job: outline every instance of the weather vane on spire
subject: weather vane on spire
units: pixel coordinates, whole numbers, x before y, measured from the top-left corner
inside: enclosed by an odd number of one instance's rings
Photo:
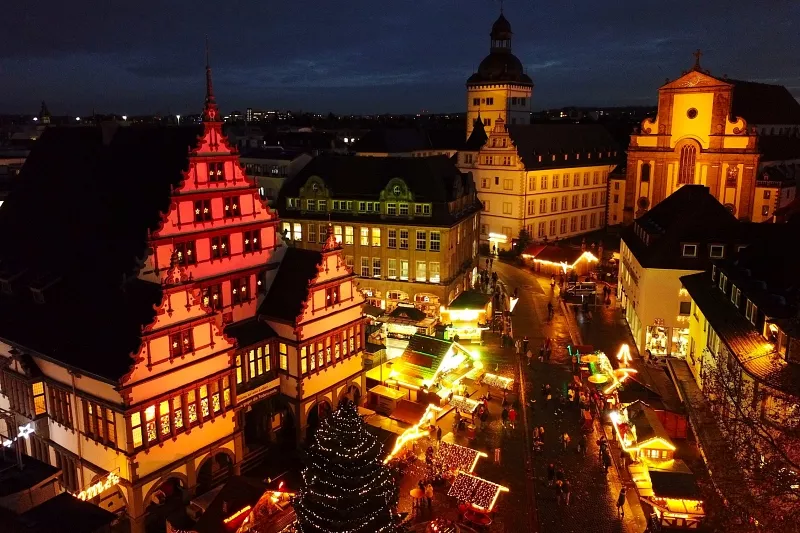
[[[213,90],[212,72],[211,71],[210,62],[209,41],[206,35],[206,94],[204,114],[204,120],[215,122],[217,121],[218,111]]]

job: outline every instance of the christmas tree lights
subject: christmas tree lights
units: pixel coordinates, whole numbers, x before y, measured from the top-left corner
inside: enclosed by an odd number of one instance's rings
[[[294,504],[294,508],[298,519],[297,528],[298,533],[395,533],[403,531],[393,510],[398,498],[397,487],[389,469],[381,461],[382,446],[372,434],[368,432],[354,405],[345,401],[336,411],[323,421],[305,455],[302,487]]]

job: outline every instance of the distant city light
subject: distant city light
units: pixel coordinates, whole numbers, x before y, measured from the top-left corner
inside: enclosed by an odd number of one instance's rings
[[[127,120],[127,115],[122,115],[122,120],[125,121]]]
[[[38,117],[33,117],[33,121],[38,121]]]
[[[75,117],[77,118],[74,120],[79,121],[81,120],[81,117]]]
[[[177,114],[176,117],[177,122],[180,123],[180,121],[181,115],[179,114]]]

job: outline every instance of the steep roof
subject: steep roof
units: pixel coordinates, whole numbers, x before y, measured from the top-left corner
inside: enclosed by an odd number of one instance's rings
[[[296,176],[285,183],[281,191],[281,197],[297,196],[300,189],[312,175],[322,178],[333,198],[373,198],[383,191],[393,178],[401,178],[419,201],[447,202],[453,199],[453,182],[458,179],[462,179],[462,174],[453,162],[446,156],[437,156],[421,158],[403,157],[361,157],[338,155],[320,155],[311,160]]]
[[[636,429],[637,443],[640,445],[648,440],[659,438],[664,440],[670,442],[669,435],[653,409],[641,401],[637,401],[627,407],[628,415],[629,420]]]
[[[275,337],[276,333],[270,326],[263,321],[256,318],[249,319],[227,325],[224,330],[225,335],[236,339],[238,347],[243,348],[256,344]]]
[[[782,161],[800,159],[800,136],[774,135],[763,135],[758,137],[758,149],[761,154],[761,162],[771,161]]]
[[[150,323],[155,315],[153,307],[161,301],[161,286],[135,279],[140,260],[146,256],[148,232],[156,229],[170,205],[172,188],[179,185],[188,166],[188,155],[202,130],[197,127],[130,126],[106,131],[106,143],[101,128],[92,127],[49,128],[35,145],[20,174],[19,182],[0,211],[0,278],[10,280],[12,294],[0,294],[0,337],[114,383],[128,371],[133,361],[129,355],[139,349],[142,326]],[[44,287],[44,303],[34,303],[29,287]]]
[[[749,125],[788,124],[800,124],[800,104],[785,86],[753,82],[749,81],[725,79],[724,81],[733,84],[733,91],[731,109],[731,116],[744,118]]]
[[[266,317],[270,317],[293,323],[301,313],[309,295],[309,286],[319,273],[318,268],[323,259],[321,252],[290,247],[286,252],[276,275],[264,300],[258,310],[258,314]]]
[[[642,266],[646,268],[656,268],[694,270],[703,270],[710,265],[706,243],[719,243],[736,242],[742,239],[740,229],[744,227],[717,199],[712,196],[706,187],[699,185],[685,185],[680,188],[620,232],[622,239]],[[683,257],[681,248],[684,243],[698,244],[697,257]],[[636,224],[650,237],[647,245],[636,232]]]
[[[439,367],[443,359],[453,344],[452,341],[447,341],[426,335],[414,334],[410,339],[405,351],[401,357],[401,370],[412,370],[416,376],[425,379],[431,379]]]
[[[598,124],[578,124],[544,123],[542,124],[506,125],[507,130],[527,170],[554,168],[566,168],[618,163],[618,145],[606,128]]]
[[[692,500],[698,500],[701,496],[700,491],[696,483],[696,479],[694,474],[690,472],[658,470],[650,470],[649,474],[651,481],[654,495],[658,497]]]

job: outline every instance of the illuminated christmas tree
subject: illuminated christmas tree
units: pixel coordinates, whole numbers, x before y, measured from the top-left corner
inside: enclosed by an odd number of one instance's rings
[[[389,469],[381,461],[382,446],[372,434],[368,432],[354,405],[345,401],[339,408],[323,421],[305,455],[303,477],[303,486],[294,505],[298,521],[297,528],[300,533],[395,533],[403,530],[394,512],[398,497],[398,490]]]

